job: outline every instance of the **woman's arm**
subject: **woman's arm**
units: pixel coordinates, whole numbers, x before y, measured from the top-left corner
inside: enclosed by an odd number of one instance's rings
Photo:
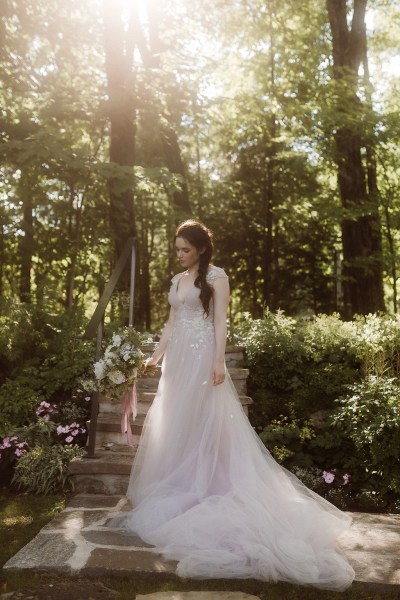
[[[146,366],[156,365],[165,352],[167,347],[172,328],[175,318],[175,310],[171,306],[168,320],[163,330],[159,341],[154,351],[152,356],[146,361]]]
[[[213,283],[214,291],[213,299],[214,303],[214,316],[215,338],[216,343],[215,356],[213,367],[213,385],[221,384],[225,378],[225,354],[227,331],[226,321],[229,302],[229,294],[230,294],[228,278],[217,278]]]

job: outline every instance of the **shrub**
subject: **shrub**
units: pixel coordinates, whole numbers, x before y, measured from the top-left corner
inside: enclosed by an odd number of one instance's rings
[[[274,420],[264,428],[260,434],[260,438],[278,462],[279,462],[290,468],[294,465],[305,466],[312,466],[312,459],[304,450],[304,442],[313,438],[315,434],[309,422],[300,422],[292,416],[291,417],[283,416]]]
[[[82,317],[79,313],[68,312],[62,315],[49,315],[37,308],[15,304],[11,306],[2,306],[3,312],[0,317],[0,323],[4,328],[0,334],[1,349],[0,354],[0,363],[4,368],[5,377],[0,383],[0,412],[2,419],[0,426],[0,436],[5,436],[16,428],[29,423],[35,407],[45,401],[70,402],[74,403],[73,391],[79,378],[87,373],[93,360],[93,343],[82,340],[80,336]]]
[[[67,491],[73,489],[73,481],[68,470],[68,465],[73,458],[83,455],[85,451],[76,445],[70,446],[55,445],[51,446],[37,446],[19,458],[18,462],[15,468],[13,483],[15,483],[29,493],[45,495],[61,491]]]
[[[254,388],[270,389],[280,393],[295,389],[301,385],[301,376],[304,364],[304,347],[296,332],[296,320],[286,316],[281,312],[274,314],[267,311],[263,319],[253,320],[247,317],[243,324],[237,329],[237,338],[240,343],[245,346],[247,362],[251,365],[250,384]]]
[[[339,431],[352,442],[353,450],[344,458],[344,466],[354,473],[354,482],[360,490],[377,493],[390,499],[400,495],[400,394],[399,381],[394,378],[371,376],[359,383],[351,386],[349,394],[338,399],[338,406],[332,416],[332,422]]]

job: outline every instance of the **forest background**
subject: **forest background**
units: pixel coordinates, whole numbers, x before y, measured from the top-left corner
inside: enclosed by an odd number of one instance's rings
[[[150,331],[162,327],[167,311],[165,293],[176,267],[172,242],[175,225],[186,217],[200,218],[216,233],[216,262],[229,272],[232,288],[231,317],[239,321],[245,311],[259,318],[266,306],[296,315],[338,311],[346,317],[383,310],[396,313],[400,206],[398,150],[399,142],[399,45],[400,5],[398,1],[231,0],[115,1],[8,0],[1,2],[1,117],[0,298],[35,305],[52,314],[73,308],[90,315],[128,235],[137,238],[137,261],[135,323]],[[111,307],[112,315],[121,309],[121,294]],[[128,290],[126,277],[119,291]]]

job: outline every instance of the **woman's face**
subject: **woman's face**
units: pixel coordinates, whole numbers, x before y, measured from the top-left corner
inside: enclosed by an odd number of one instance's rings
[[[180,264],[185,268],[189,269],[199,263],[200,257],[204,250],[199,251],[196,247],[190,244],[186,239],[181,237],[177,237],[175,241],[175,245],[177,258]]]

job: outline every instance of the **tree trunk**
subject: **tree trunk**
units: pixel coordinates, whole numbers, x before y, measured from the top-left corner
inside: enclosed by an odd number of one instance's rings
[[[110,142],[109,153],[110,161],[122,166],[134,167],[135,162],[136,112],[135,76],[133,66],[134,39],[132,39],[135,29],[134,22],[130,27],[127,34],[124,30],[122,15],[122,7],[111,0],[105,0],[104,7],[106,70],[108,89],[108,111],[110,122]],[[110,233],[118,260],[128,237],[136,237],[136,226],[133,189],[121,189],[117,179],[110,178],[109,183],[110,207]],[[130,267],[128,263],[119,283],[119,290],[129,293],[130,284]],[[142,322],[140,300],[139,305],[135,318],[136,322]],[[138,244],[137,243],[136,274],[140,272]],[[136,19],[136,13],[130,19]],[[141,286],[135,285],[136,290]]]
[[[191,216],[191,208],[189,200],[189,195],[184,164],[182,158],[177,135],[172,126],[164,123],[160,127],[161,138],[167,166],[170,172],[179,174],[182,178],[181,185],[181,189],[173,192],[172,200],[175,219],[175,224],[177,225],[184,220]]]
[[[74,207],[76,196],[74,189],[71,186],[70,191],[70,211],[68,229],[69,240],[71,247],[70,264],[68,268],[66,280],[66,307],[69,309],[73,307],[74,303],[74,292],[76,267],[78,262],[78,254],[80,249],[81,239],[81,224],[83,204],[83,196],[78,200],[76,208]]]
[[[338,182],[342,205],[348,215],[343,219],[342,226],[343,258],[343,279],[345,303],[345,315],[349,317],[356,313],[366,314],[384,309],[381,233],[380,220],[378,210],[376,178],[370,182],[367,190],[367,178],[373,174],[363,165],[362,154],[364,149],[372,150],[372,141],[361,128],[363,107],[357,95],[359,67],[366,57],[366,48],[365,13],[367,0],[355,0],[351,28],[348,27],[346,0],[327,0],[327,8],[332,33],[333,55],[333,74],[340,91],[338,110],[339,123],[335,135],[338,170]]]

